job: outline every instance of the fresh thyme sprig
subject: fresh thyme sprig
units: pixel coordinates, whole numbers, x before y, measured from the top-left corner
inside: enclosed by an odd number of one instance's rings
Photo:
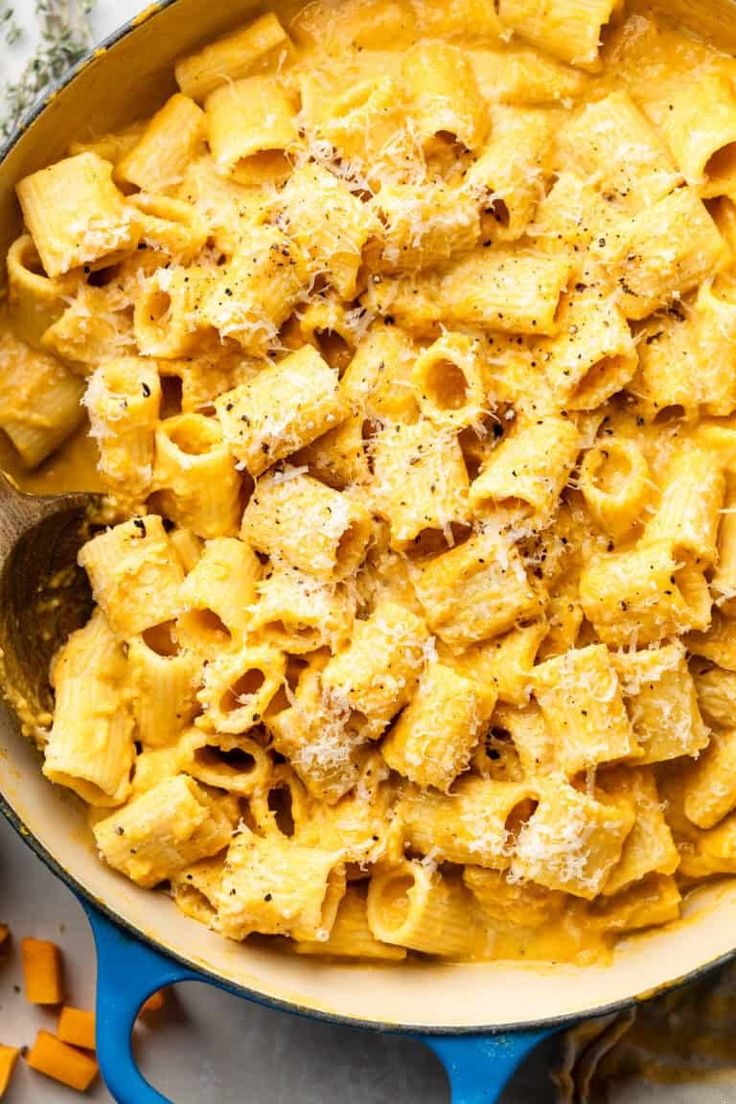
[[[5,0],[0,0],[0,34],[7,45],[12,46],[19,41],[23,34],[22,29],[16,21],[14,9],[9,6]]]
[[[61,78],[84,54],[93,42],[88,18],[97,0],[35,0],[36,17],[39,25],[39,47],[16,81],[5,85],[3,90],[4,108],[0,122],[0,137],[8,138],[24,115],[48,86]],[[21,34],[12,9],[5,0],[0,0],[0,31],[9,45],[17,41]]]

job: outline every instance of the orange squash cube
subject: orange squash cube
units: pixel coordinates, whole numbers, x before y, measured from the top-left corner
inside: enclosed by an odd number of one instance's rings
[[[79,1009],[66,1005],[61,1009],[57,1031],[57,1037],[64,1043],[90,1050],[95,1050],[96,1046],[95,1033],[95,1012]]]
[[[144,1015],[159,1011],[163,1006],[165,1002],[165,990],[160,990],[155,992],[144,1002],[139,1011],[139,1015]]]
[[[85,1092],[91,1085],[98,1073],[98,1063],[91,1056],[63,1042],[48,1032],[42,1030],[38,1033],[35,1043],[26,1058],[27,1065],[32,1069],[43,1074],[80,1092]]]
[[[4,1045],[0,1044],[0,1100],[3,1098],[9,1085],[19,1053],[19,1048]]]
[[[63,999],[63,990],[60,949],[57,945],[48,941],[26,938],[21,941],[21,951],[26,1000],[30,1003],[43,1005],[60,1003]]]

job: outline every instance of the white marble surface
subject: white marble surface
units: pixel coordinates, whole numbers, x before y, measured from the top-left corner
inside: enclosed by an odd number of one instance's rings
[[[25,30],[23,37],[12,50],[0,41],[0,85],[17,77],[32,52],[36,39],[35,0],[6,0],[7,6],[12,8],[15,14],[15,22]],[[98,40],[104,37],[147,5],[141,0],[97,0],[94,13],[91,20],[94,37]],[[4,5],[0,3],[0,13]]]

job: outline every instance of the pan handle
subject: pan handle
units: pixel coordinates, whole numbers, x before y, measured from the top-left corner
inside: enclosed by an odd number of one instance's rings
[[[132,1032],[141,1004],[154,992],[163,987],[187,980],[202,980],[201,976],[129,934],[82,898],[93,931],[97,952],[97,1055],[103,1079],[117,1104],[172,1104],[169,1100],[146,1081],[138,1070],[132,1051]],[[496,1104],[508,1080],[530,1051],[553,1031],[547,1030],[477,1036],[414,1036],[437,1055],[447,1071],[452,1091],[452,1104]]]
[[[452,1104],[495,1104],[500,1098],[508,1081],[523,1060],[536,1045],[555,1032],[548,1030],[473,1036],[414,1036],[437,1055],[445,1068],[450,1082]]]
[[[96,1027],[97,1056],[104,1082],[117,1104],[172,1104],[169,1100],[146,1081],[138,1070],[132,1051],[132,1032],[140,1006],[152,993],[165,986],[186,980],[202,980],[198,974],[160,953],[114,924],[90,903],[81,899],[93,931],[97,953],[97,982]]]

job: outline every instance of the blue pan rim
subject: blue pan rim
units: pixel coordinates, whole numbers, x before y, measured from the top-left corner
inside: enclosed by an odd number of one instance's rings
[[[99,910],[113,923],[138,941],[201,976],[202,980],[250,1001],[277,1010],[331,1024],[389,1034],[437,1037],[490,1036],[542,1030],[554,1033],[581,1020],[620,1012],[640,1002],[675,991],[717,970],[736,958],[736,948],[659,987],[653,992],[585,1010],[581,1013],[498,1026],[451,1027],[401,1024],[358,1019],[304,1006],[239,985],[173,951],[137,928],[92,894],[66,870],[25,825],[4,795],[0,791],[0,811],[25,843],[53,874],[66,884],[78,899],[82,898]],[[4,161],[29,128],[61,91],[73,82],[88,65],[117,44],[141,25],[175,4],[179,0],[156,0],[140,15],[127,21],[87,52],[65,76],[48,87],[36,103],[23,116],[14,132],[0,147],[0,162]]]

